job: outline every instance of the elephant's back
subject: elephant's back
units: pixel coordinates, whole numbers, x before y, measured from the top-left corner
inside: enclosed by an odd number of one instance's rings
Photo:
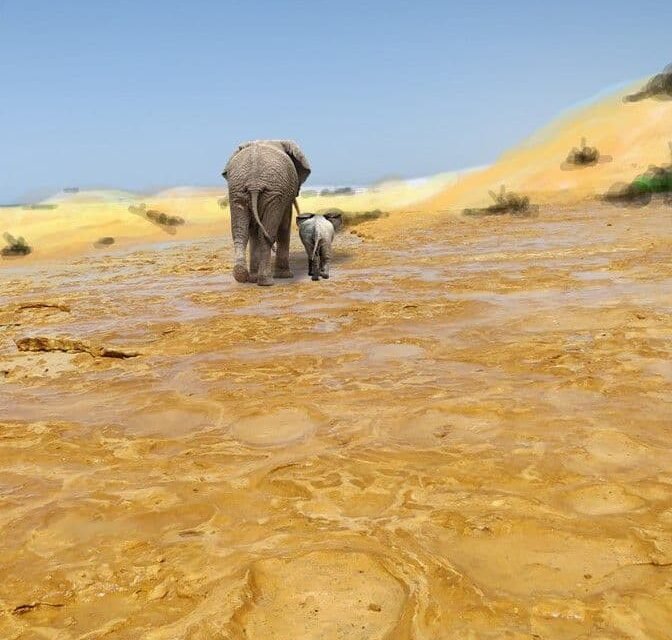
[[[260,186],[271,190],[278,188],[283,190],[290,189],[292,193],[298,192],[298,176],[293,163],[287,154],[276,147],[260,143],[248,146],[238,151],[229,162],[227,173],[229,183],[239,184],[243,183],[248,187]]]
[[[323,216],[315,216],[315,223],[317,231],[319,237],[326,240],[330,242],[333,240],[334,232],[334,227],[332,223]]]

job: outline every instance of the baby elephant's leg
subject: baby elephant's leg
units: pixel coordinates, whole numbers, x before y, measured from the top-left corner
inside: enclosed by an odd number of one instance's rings
[[[312,261],[313,247],[311,243],[307,241],[304,241],[304,247],[306,251],[307,260],[308,266],[308,275],[312,277]]]
[[[320,250],[318,247],[318,250],[314,252],[312,259],[311,258],[310,270],[309,272],[313,281],[319,280],[320,272]]]
[[[325,242],[320,245],[320,250],[319,250],[321,262],[320,276],[326,279],[330,278],[329,271],[330,264],[331,258],[331,247],[329,243]]]

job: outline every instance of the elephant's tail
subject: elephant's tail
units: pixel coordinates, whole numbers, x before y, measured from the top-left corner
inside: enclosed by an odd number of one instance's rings
[[[322,239],[317,227],[317,225],[315,225],[314,238],[314,245],[311,260],[314,260],[319,248],[320,243]]]
[[[255,189],[250,189],[251,205],[252,211],[256,222],[265,237],[272,247],[274,243],[274,241],[268,233],[262,223],[259,216],[258,209],[258,202],[259,190]]]

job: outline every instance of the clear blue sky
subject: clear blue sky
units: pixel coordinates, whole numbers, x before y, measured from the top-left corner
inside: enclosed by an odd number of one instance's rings
[[[312,183],[358,184],[392,174],[411,177],[488,163],[569,106],[611,86],[656,72],[672,61],[670,38],[672,2],[599,0],[531,1],[355,1],[99,0],[0,0],[0,202],[33,197],[68,186],[151,189],[174,185],[225,184],[219,174],[231,150],[240,141],[263,137],[294,138],[302,145],[313,166]]]

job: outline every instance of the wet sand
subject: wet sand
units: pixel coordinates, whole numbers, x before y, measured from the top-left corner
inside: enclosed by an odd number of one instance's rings
[[[0,637],[10,639],[359,639],[667,639],[672,628],[672,210],[662,205],[631,211],[590,204],[565,211],[544,207],[537,218],[392,215],[338,236],[331,281],[311,282],[300,247],[293,248],[295,278],[268,288],[235,284],[230,273],[231,244],[224,225],[221,238],[180,241],[116,252],[112,249],[55,264],[3,263],[0,315]],[[58,337],[141,354],[130,358],[101,357],[101,352],[19,352],[14,341],[26,337]]]

